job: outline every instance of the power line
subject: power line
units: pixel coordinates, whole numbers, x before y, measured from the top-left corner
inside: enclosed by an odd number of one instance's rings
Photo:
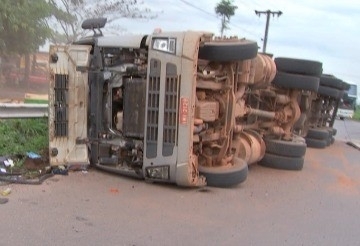
[[[270,20],[270,15],[274,15],[273,16],[277,15],[278,17],[282,15],[282,12],[280,11],[269,11],[271,10],[263,11],[259,11],[255,10],[255,14],[259,16],[259,18],[261,14],[265,14],[267,18],[266,21],[265,33],[263,43],[263,53],[266,53],[266,48],[268,37],[269,24]]]
[[[189,2],[185,0],[179,0],[182,2],[191,7],[200,11],[213,17],[217,18],[217,16],[212,13],[209,12]]]
[[[202,12],[215,18],[218,19],[218,16],[215,14],[209,12],[185,0],[180,0],[180,1],[189,6],[197,10]],[[257,38],[258,36],[257,34],[242,27],[236,25],[232,23],[228,23],[232,26],[241,30],[246,33],[251,35],[252,36]]]

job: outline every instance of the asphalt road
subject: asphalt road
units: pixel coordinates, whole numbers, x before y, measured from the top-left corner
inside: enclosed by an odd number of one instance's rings
[[[86,173],[73,172],[66,176],[56,176],[47,180],[40,186],[20,185],[8,185],[12,189],[8,203],[0,205],[0,225],[1,245],[234,245],[360,245],[360,151],[347,145],[345,141],[352,139],[360,139],[360,123],[349,121],[336,121],[338,132],[335,144],[323,150],[307,148],[304,170],[300,171],[283,171],[270,169],[255,165],[251,166],[247,181],[238,187],[227,189],[210,188],[202,189],[184,189],[169,185],[153,184],[102,172],[93,169]],[[0,189],[8,187],[3,185]]]

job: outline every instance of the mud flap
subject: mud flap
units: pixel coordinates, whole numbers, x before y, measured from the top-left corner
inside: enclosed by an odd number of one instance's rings
[[[69,46],[50,46],[50,69],[49,104],[49,154],[51,166],[66,165],[89,165],[87,141],[87,116],[88,94],[88,74],[87,69],[89,65],[91,46],[81,45],[73,45]]]

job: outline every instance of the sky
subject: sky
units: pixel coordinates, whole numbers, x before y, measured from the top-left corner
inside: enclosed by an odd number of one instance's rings
[[[238,7],[230,20],[229,30],[225,31],[225,35],[230,36],[234,35],[255,41],[262,51],[266,20],[266,15],[256,16],[255,10],[264,11],[268,10],[275,11],[281,11],[284,13],[279,17],[275,16],[270,18],[270,26],[266,51],[277,57],[285,57],[314,60],[323,62],[323,73],[332,74],[348,83],[358,84],[358,91],[360,95],[360,26],[360,0],[354,0],[258,0],[234,0],[233,4]],[[150,8],[152,12],[157,13],[157,18],[150,20],[122,19],[118,23],[126,29],[126,33],[143,34],[151,33],[156,28],[160,28],[164,31],[200,30],[207,31],[220,35],[220,19],[215,13],[215,6],[221,0],[143,0],[142,6]]]

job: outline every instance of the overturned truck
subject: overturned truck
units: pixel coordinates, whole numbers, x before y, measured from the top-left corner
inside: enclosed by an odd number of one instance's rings
[[[100,29],[105,25],[106,19],[90,19],[83,23],[83,28],[94,30],[94,36],[84,38],[70,45],[50,47],[50,71],[51,75],[49,99],[49,153],[51,165],[92,165],[104,170],[156,182],[170,182],[182,186],[199,186],[208,185],[220,187],[232,186],[243,182],[247,176],[249,164],[256,163],[264,157],[266,147],[263,139],[264,135],[269,135],[290,146],[299,139],[291,134],[291,127],[300,117],[300,110],[297,101],[298,93],[289,93],[289,96],[280,95],[266,89],[277,74],[275,64],[269,56],[258,54],[256,42],[238,38],[218,39],[208,32],[161,32],[148,35],[139,35],[108,37],[103,36]],[[267,102],[272,105],[282,102],[283,106],[263,109],[259,106]],[[268,101],[262,100],[265,92]]]

